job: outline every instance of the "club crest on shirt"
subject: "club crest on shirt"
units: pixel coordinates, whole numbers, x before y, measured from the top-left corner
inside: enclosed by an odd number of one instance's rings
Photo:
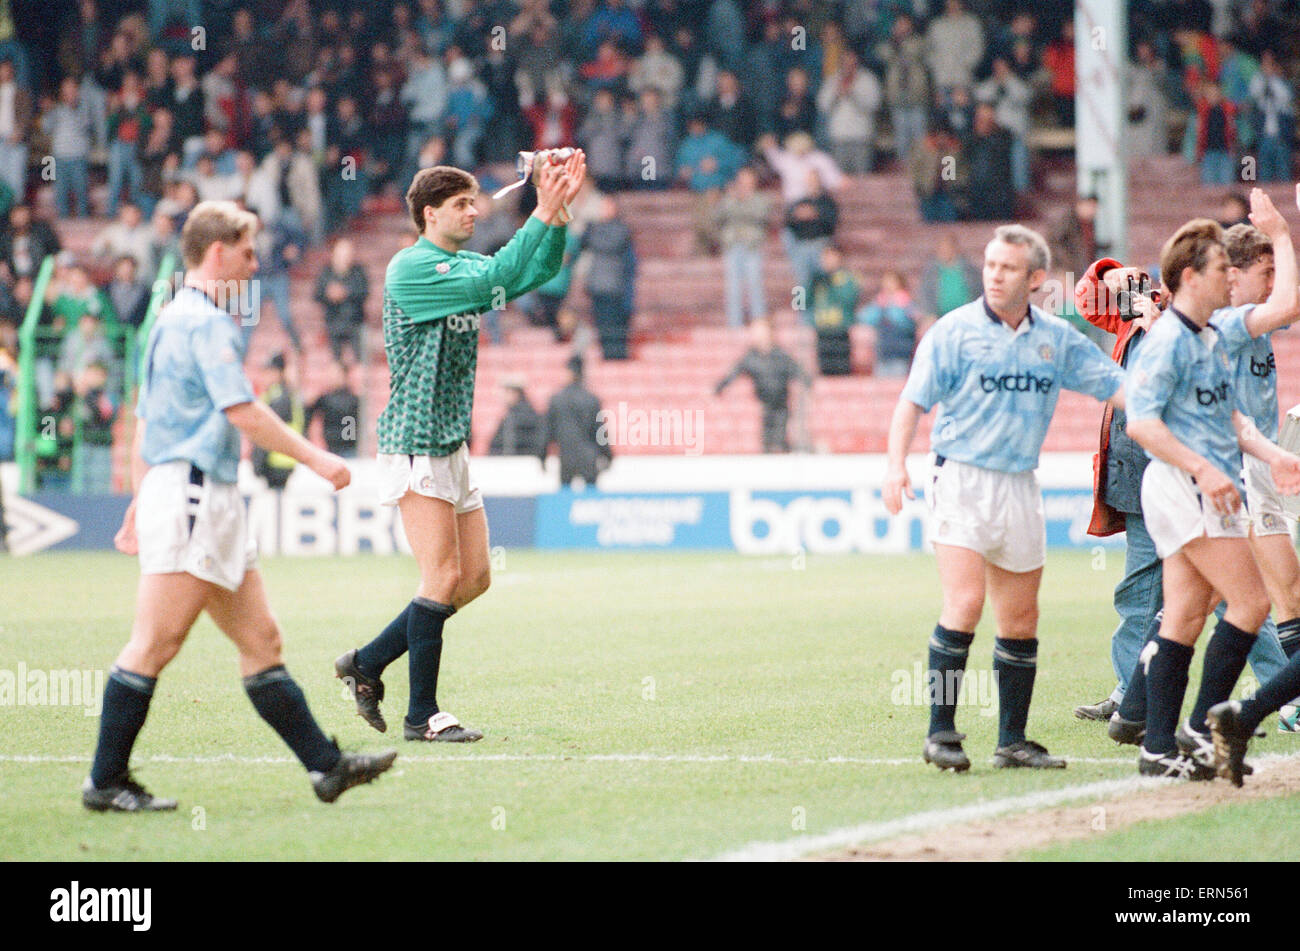
[[[1053,349],[1049,344],[1044,344],[1039,347],[1038,351],[1039,357],[1045,361],[1052,360],[1054,353]]]
[[[421,489],[427,491],[433,489],[433,478],[427,475],[422,477],[419,484]]]
[[[1234,514],[1229,514],[1221,516],[1221,528],[1227,530],[1236,528],[1237,524],[1237,516]]]
[[[445,274],[449,272],[450,268],[450,264],[446,262],[440,262],[435,267],[436,271],[441,274]]]
[[[1276,515],[1272,513],[1265,513],[1261,519],[1263,527],[1271,531],[1282,528],[1282,520]]]

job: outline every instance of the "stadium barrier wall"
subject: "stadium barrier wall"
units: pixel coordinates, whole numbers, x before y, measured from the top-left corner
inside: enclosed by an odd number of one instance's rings
[[[601,489],[577,492],[559,488],[554,459],[543,469],[535,459],[475,458],[472,471],[484,492],[493,546],[558,550],[728,550],[757,555],[854,552],[891,553],[927,550],[929,513],[922,498],[908,502],[898,518],[886,514],[878,488],[884,473],[883,456],[791,456],[773,457],[629,457],[621,459],[601,478]],[[263,554],[322,555],[410,552],[395,508],[376,504],[376,470],[372,460],[353,461],[353,484],[335,495],[324,481],[299,466],[282,493],[269,492],[245,462],[240,474],[253,530]],[[5,495],[10,549],[18,555],[51,549],[109,549],[129,499],[124,496],[80,496],[40,492],[25,496]],[[1091,457],[1076,453],[1044,456],[1038,475],[1043,488],[1048,546],[1083,548],[1122,543],[1122,535],[1103,540],[1085,535],[1091,507]],[[917,455],[909,466],[920,497],[927,461]],[[15,484],[0,467],[0,484]]]

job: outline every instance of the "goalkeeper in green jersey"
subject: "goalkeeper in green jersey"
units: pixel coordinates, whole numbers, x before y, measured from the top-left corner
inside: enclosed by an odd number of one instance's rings
[[[563,163],[539,162],[536,178],[537,208],[508,244],[491,258],[461,249],[473,234],[479,185],[471,173],[441,165],[418,171],[407,193],[407,203],[420,235],[415,244],[398,252],[388,265],[384,286],[383,329],[390,374],[390,399],[377,424],[381,501],[399,508],[406,537],[419,564],[421,579],[416,596],[371,643],[336,660],[335,673],[349,686],[360,716],[382,733],[387,727],[378,705],[385,695],[381,675],[387,666],[409,650],[410,699],[403,729],[406,740],[469,742],[482,737],[439,708],[436,698],[445,619],[488,589],[490,577],[488,530],[481,493],[468,472],[468,446],[481,315],[552,279],[561,266],[566,239],[567,204],[574,199],[585,177],[585,156],[580,149]]]

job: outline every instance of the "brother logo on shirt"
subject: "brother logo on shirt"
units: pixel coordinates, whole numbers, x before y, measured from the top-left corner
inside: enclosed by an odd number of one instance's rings
[[[1250,370],[1252,374],[1257,377],[1265,378],[1271,375],[1275,370],[1276,364],[1275,355],[1271,352],[1266,361],[1256,360],[1252,354],[1250,364]]]
[[[1204,406],[1212,406],[1223,400],[1227,400],[1229,393],[1229,384],[1225,382],[1208,389],[1200,387],[1196,387],[1197,400],[1199,405]]]
[[[478,333],[480,329],[480,314],[455,314],[447,317],[446,322],[448,329],[455,332],[464,333],[469,332]]]
[[[984,393],[993,393],[1000,390],[1007,392],[1035,392],[1041,394],[1045,394],[1051,391],[1054,381],[1049,378],[1042,378],[1030,373],[1021,373],[1017,374],[1005,374],[1001,376],[980,375],[980,384]]]

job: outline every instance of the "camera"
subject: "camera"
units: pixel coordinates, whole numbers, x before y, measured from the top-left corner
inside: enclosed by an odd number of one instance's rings
[[[1127,279],[1127,286],[1116,294],[1116,309],[1121,321],[1131,321],[1142,315],[1134,307],[1134,296],[1140,296],[1150,298],[1154,303],[1159,304],[1160,300],[1159,292],[1152,292],[1150,276],[1145,273],[1136,278],[1130,275]]]

